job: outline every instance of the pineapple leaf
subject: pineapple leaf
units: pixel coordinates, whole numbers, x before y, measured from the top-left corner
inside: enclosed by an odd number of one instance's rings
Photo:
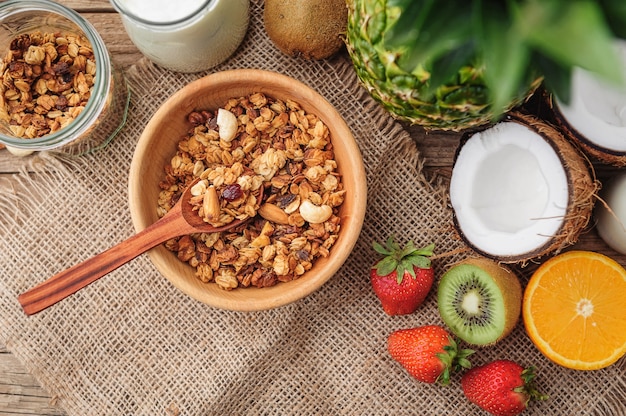
[[[622,39],[626,39],[626,2],[623,0],[599,0],[599,3],[603,9],[609,25],[614,34]]]
[[[474,42],[470,41],[444,55],[440,58],[434,61],[431,70],[431,75],[429,83],[429,87],[426,92],[428,99],[436,90],[436,89],[448,82],[455,76],[460,73],[462,68],[470,62],[475,54]]]
[[[369,17],[367,23],[361,30],[364,30],[365,39],[366,39],[373,44],[375,44],[381,40],[384,31],[386,27],[386,23],[387,15],[385,8],[378,10],[372,10],[367,12]]]
[[[477,10],[474,15],[477,20],[475,26],[478,33],[477,37],[482,48],[479,52],[483,57],[486,68],[484,78],[491,97],[491,105],[496,116],[505,111],[511,100],[518,92],[519,87],[523,82],[527,67],[530,61],[530,51],[511,22],[506,4],[495,5],[491,2],[477,1]]]
[[[386,42],[389,46],[396,47],[408,44],[414,43],[419,36],[422,26],[427,19],[435,2],[434,0],[391,0],[387,2],[387,9],[397,10],[400,14],[394,25],[390,27],[386,35]]]
[[[435,8],[432,1],[418,1],[397,0],[393,3],[402,8],[398,19],[394,25],[390,27],[385,36],[385,48],[399,52],[398,66],[408,73],[413,73],[423,66],[430,67],[436,59],[464,45],[471,36],[471,24],[466,17],[468,13],[462,13],[463,5],[454,3],[446,4],[437,3]]]
[[[565,2],[557,2],[553,0],[529,0],[520,7],[514,16],[517,20],[516,27],[523,28],[525,38],[529,44],[561,65],[568,67],[578,66],[596,73],[607,80],[618,83],[623,83],[623,67],[612,45],[613,34],[609,31],[602,12],[596,1],[584,0]]]
[[[544,82],[546,89],[554,93],[564,104],[569,104],[571,99],[571,78],[572,68],[560,66],[553,61],[538,53],[536,55],[533,60],[538,69],[544,76]]]

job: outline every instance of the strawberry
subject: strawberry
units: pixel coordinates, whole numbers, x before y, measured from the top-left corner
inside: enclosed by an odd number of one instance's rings
[[[429,257],[433,254],[434,244],[418,249],[411,240],[403,249],[390,237],[384,246],[374,241],[373,246],[376,251],[385,256],[373,266],[370,272],[371,282],[374,291],[381,303],[384,311],[389,315],[406,315],[414,312],[427,296],[434,282],[434,274]]]
[[[464,393],[471,402],[494,415],[499,416],[510,416],[519,414],[526,409],[530,400],[544,400],[548,398],[536,390],[534,379],[534,367],[525,368],[515,362],[508,360],[497,360],[481,366],[473,368],[462,376],[461,385]]]
[[[470,368],[471,365],[467,357],[475,351],[466,349],[458,350],[456,342],[445,329],[437,325],[430,325],[414,328],[398,330],[388,336],[387,348],[391,356],[415,378],[420,381],[431,384],[437,382],[443,385],[449,384],[451,374],[463,368]]]

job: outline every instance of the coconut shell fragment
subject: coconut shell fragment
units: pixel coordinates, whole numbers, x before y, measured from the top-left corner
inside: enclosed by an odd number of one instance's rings
[[[553,126],[535,117],[519,113],[511,113],[502,122],[479,132],[468,132],[462,138],[456,153],[450,187],[450,199],[453,210],[454,225],[459,235],[472,249],[486,257],[505,263],[524,263],[543,256],[556,253],[577,242],[581,233],[589,224],[600,183],[596,179],[588,159]]]

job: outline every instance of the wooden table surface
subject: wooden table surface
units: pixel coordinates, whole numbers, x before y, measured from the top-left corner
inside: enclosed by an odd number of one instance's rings
[[[17,415],[65,415],[63,411],[54,406],[54,398],[50,397],[14,356],[7,351],[5,346],[0,343],[0,416]],[[108,0],[58,0],[58,2],[75,9],[93,24],[104,40],[110,53],[123,68],[127,68],[143,57],[129,39],[123,27],[119,16],[112,7]],[[423,158],[427,173],[449,177],[454,153],[458,143],[459,134],[447,133],[426,133],[419,127],[405,126],[416,141]],[[576,246],[578,248],[602,252],[619,261],[622,265],[626,265],[626,256],[619,255],[608,248],[592,228],[582,236]],[[13,156],[5,150],[0,150],[0,175],[8,179],[26,165],[24,159]],[[596,164],[596,176],[602,181],[614,174],[617,169]]]

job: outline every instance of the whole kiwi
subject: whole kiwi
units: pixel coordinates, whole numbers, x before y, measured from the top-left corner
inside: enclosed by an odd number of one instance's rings
[[[345,0],[265,0],[263,17],[266,32],[274,44],[284,53],[290,56],[319,60],[329,58],[339,51],[344,44],[343,37],[345,33],[347,24],[347,8]]]

